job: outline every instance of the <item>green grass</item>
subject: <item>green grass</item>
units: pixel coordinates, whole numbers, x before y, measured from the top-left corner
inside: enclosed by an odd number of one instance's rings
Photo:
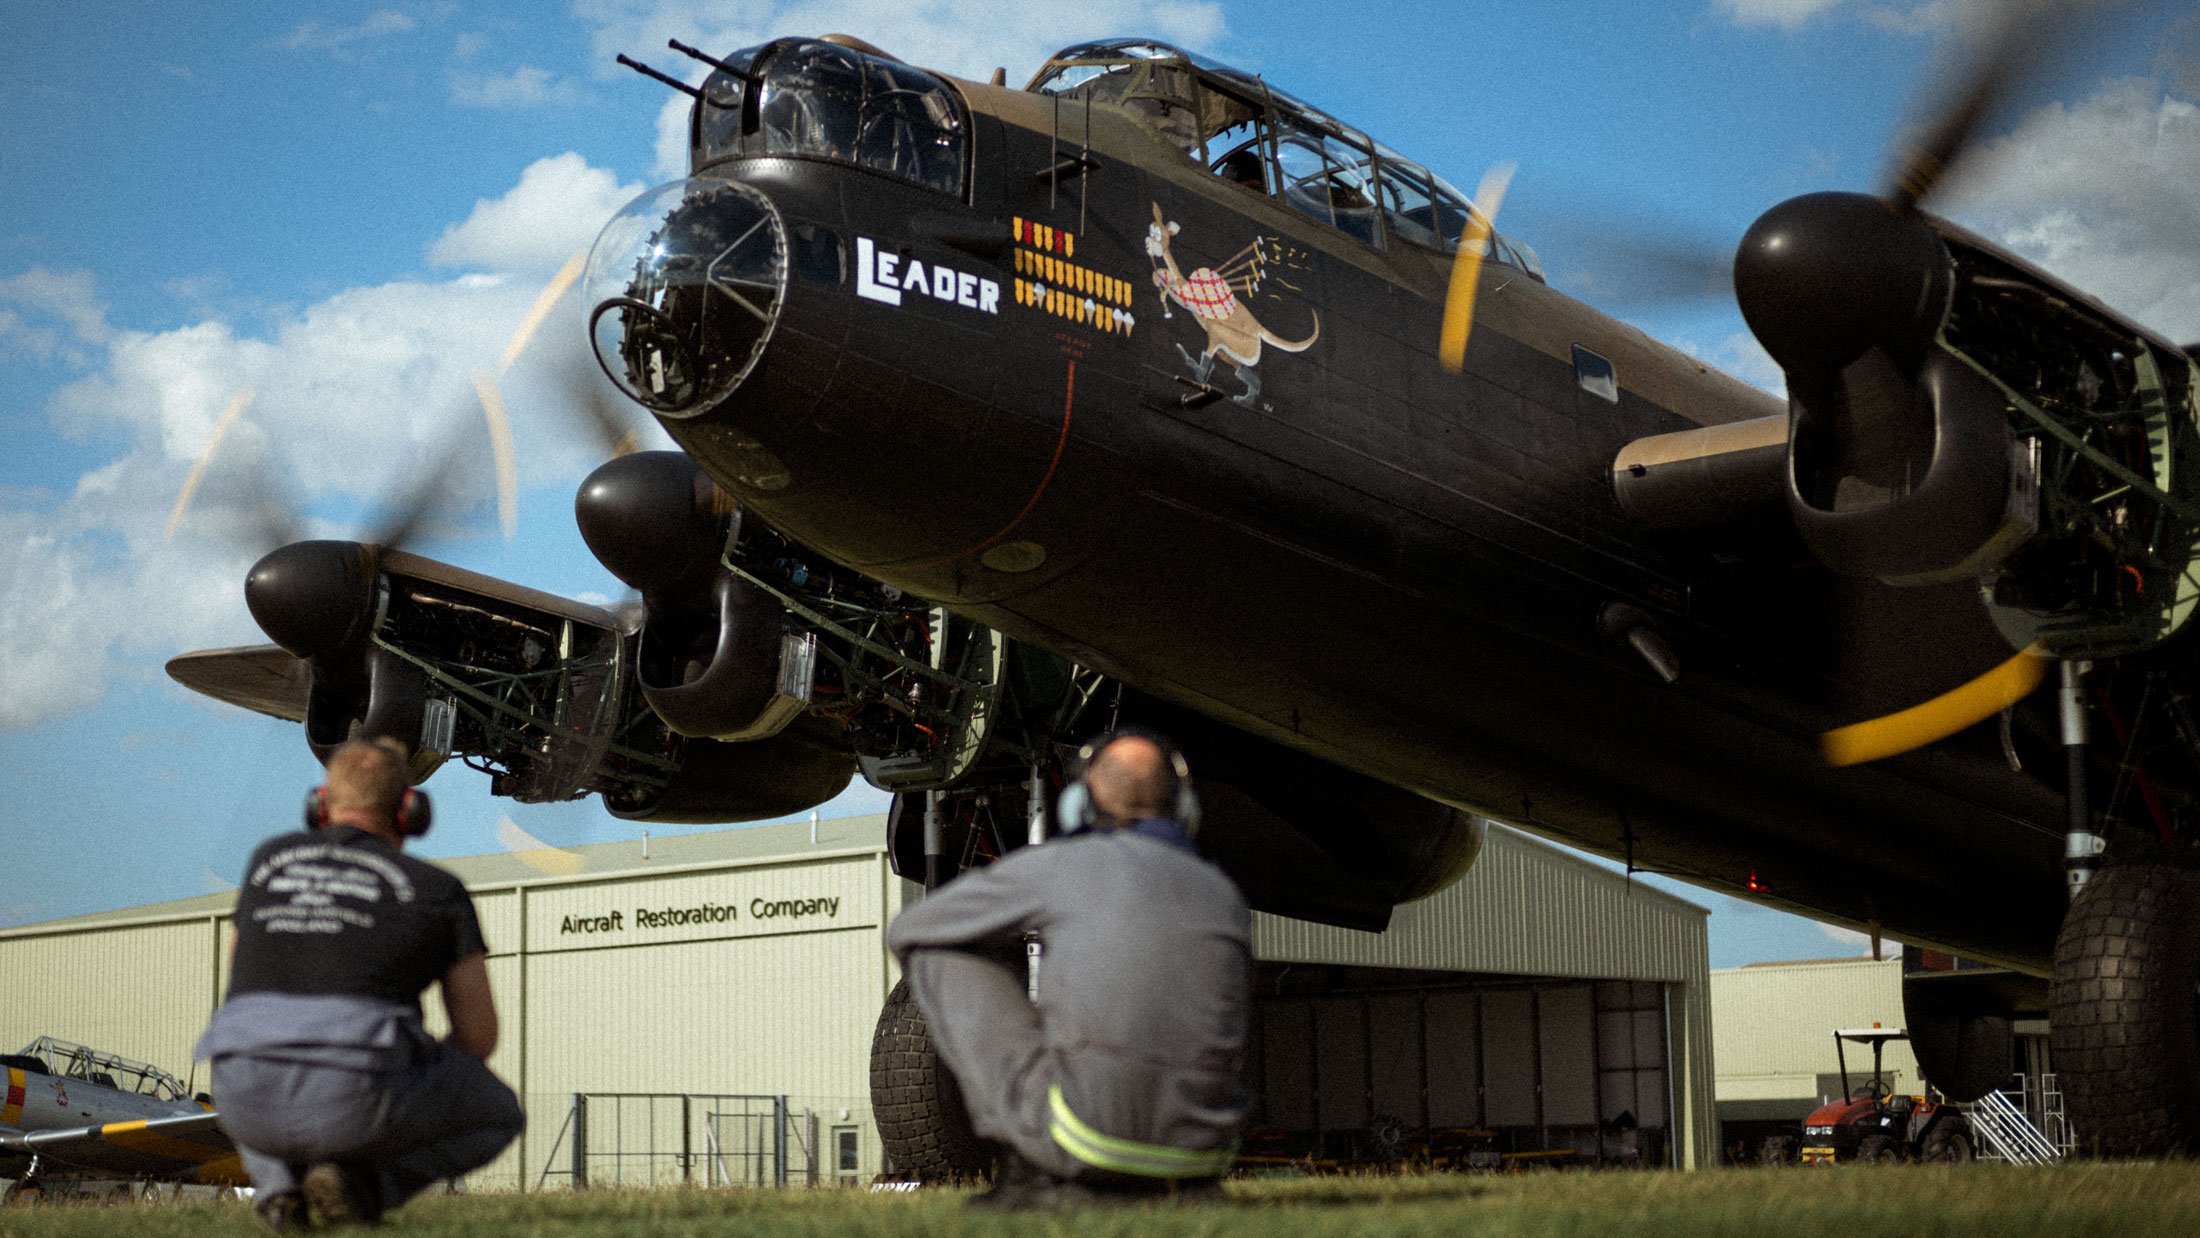
[[[1043,1234],[1077,1238],[1170,1234],[1216,1238],[1295,1238],[1300,1235],[1472,1235],[1483,1238],[1612,1234],[1635,1238],[1699,1238],[1706,1235],[1826,1236],[1901,1235],[2006,1238],[2029,1234],[2110,1238],[2200,1235],[2200,1163],[2020,1169],[1994,1165],[1807,1170],[1275,1179],[1231,1184],[1226,1205],[1110,1210],[1058,1216],[970,1214],[958,1190],[882,1196],[854,1190],[597,1192],[425,1197],[395,1215],[387,1232],[427,1238],[518,1238],[531,1235],[590,1236],[782,1235],[814,1238],[924,1234],[985,1236]],[[64,1204],[0,1212],[0,1236],[29,1238],[215,1238],[262,1233],[244,1204]]]

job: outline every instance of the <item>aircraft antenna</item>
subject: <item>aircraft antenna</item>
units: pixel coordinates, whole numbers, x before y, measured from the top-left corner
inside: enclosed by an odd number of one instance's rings
[[[621,53],[615,57],[618,63],[656,80],[698,100],[704,97],[700,90]]]

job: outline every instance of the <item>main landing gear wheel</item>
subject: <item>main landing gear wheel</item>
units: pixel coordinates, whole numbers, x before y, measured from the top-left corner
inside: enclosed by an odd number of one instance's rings
[[[2055,950],[2051,1020],[2052,1050],[2075,1132],[2083,1149],[2105,1157],[2156,1157],[2200,1153],[2200,872],[2166,865],[2134,863],[2105,867],[2090,878],[2066,917]]]
[[[884,1148],[894,1173],[929,1182],[975,1181],[986,1177],[994,1160],[994,1146],[974,1133],[958,1085],[931,1045],[928,1026],[909,990],[908,982],[902,979],[889,994],[874,1031],[870,1062],[870,1080],[874,1114]]]

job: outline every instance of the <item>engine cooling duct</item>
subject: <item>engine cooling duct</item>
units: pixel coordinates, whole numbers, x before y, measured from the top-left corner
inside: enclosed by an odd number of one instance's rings
[[[779,601],[755,583],[730,572],[721,561],[739,515],[736,506],[684,453],[651,451],[609,460],[585,479],[576,499],[576,519],[585,541],[604,567],[643,594],[645,614],[636,669],[645,700],[670,729],[692,738],[744,741],[775,736],[808,707],[814,674],[814,644],[790,629]]]
[[[2000,395],[1990,382],[1935,346],[1955,286],[1953,260],[1941,235],[1915,214],[1900,214],[1881,199],[1855,193],[1815,193],[1777,205],[1750,227],[1737,252],[1734,275],[1738,305],[1755,335],[1786,373],[1790,403],[1785,497],[1797,531],[1815,557],[1839,573],[1897,584],[1935,584],[1975,578],[2024,540],[2036,522],[2036,479],[2016,451]]]

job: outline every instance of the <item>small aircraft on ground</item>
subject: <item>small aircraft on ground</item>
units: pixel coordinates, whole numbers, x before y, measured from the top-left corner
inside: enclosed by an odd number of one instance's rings
[[[523,802],[598,794],[617,816],[664,821],[758,820],[822,803],[857,774],[896,796],[889,832],[899,871],[932,884],[1037,836],[1078,739],[1119,722],[1159,727],[1185,745],[1206,804],[1203,844],[1264,910],[1371,930],[1467,870],[1486,815],[1686,880],[1981,962],[1912,969],[1907,1017],[1926,1076],[1959,1099],[2006,1077],[2012,1016],[2054,1009],[2058,1062],[2080,1131],[2107,1153],[2200,1146],[2199,953],[2200,730],[2189,707],[2200,529],[2200,363],[2182,348],[1922,207],[1990,104],[2051,28],[2009,23],[1883,194],[1813,193],[1774,207],[1742,239],[1733,278],[1745,318],[1788,377],[1785,405],[1546,286],[1535,252],[1495,228],[1499,177],[1471,197],[1362,131],[1254,76],[1150,40],[1106,40],[1060,51],[1022,91],[919,69],[848,36],[779,39],[721,57],[674,43],[711,70],[700,86],[636,65],[692,97],[690,178],[647,192],[605,226],[581,284],[601,367],[683,450],[616,457],[582,484],[576,514],[588,546],[639,600],[594,608],[419,558],[395,535],[282,545],[251,569],[246,599],[272,645],[180,655],[169,673],[197,691],[303,724],[317,753],[364,729],[414,742],[418,778],[457,754]],[[898,1163],[923,1169],[942,1156],[923,1130],[887,1130]]]
[[[127,1191],[130,1184],[155,1181],[239,1187],[249,1184],[232,1142],[219,1127],[216,1113],[204,1097],[193,1098],[179,1079],[154,1066],[51,1037],[39,1037],[18,1053],[0,1056],[6,1079],[5,1101],[0,1101],[0,1175],[14,1179],[3,1194],[6,1204],[27,1203],[44,1197],[50,1185],[114,1182],[117,1191]]]

